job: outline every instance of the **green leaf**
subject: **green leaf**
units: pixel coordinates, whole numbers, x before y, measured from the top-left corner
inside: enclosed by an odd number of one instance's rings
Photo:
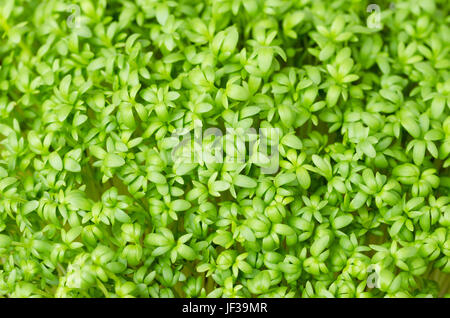
[[[68,193],[65,198],[69,206],[70,209],[76,211],[81,210],[88,211],[91,209],[92,205],[89,200],[85,197],[84,192],[78,191]]]
[[[122,223],[127,223],[131,222],[131,218],[123,211],[119,209],[115,209],[114,215],[115,219]]]
[[[0,249],[3,248],[8,248],[12,242],[12,240],[11,238],[4,234],[0,234]]]
[[[216,234],[213,239],[213,243],[221,246],[225,248],[232,242],[233,242],[232,235],[231,233],[222,231],[222,232]]]
[[[33,200],[25,203],[23,207],[23,212],[25,215],[36,210],[37,209],[39,205],[39,201],[35,200]]]
[[[362,192],[358,192],[353,199],[350,204],[351,207],[355,210],[357,210],[363,206],[366,202],[368,197],[368,195]]]
[[[291,182],[295,180],[297,176],[293,173],[288,173],[284,174],[278,174],[275,178],[274,182],[276,187],[280,187]]]
[[[439,95],[439,96],[434,97],[431,106],[431,112],[432,118],[439,118],[443,112],[445,107],[445,103],[446,101],[444,96]]]
[[[63,163],[61,158],[57,152],[52,152],[49,156],[49,162],[50,164],[55,170],[62,171],[63,167]]]
[[[411,184],[415,182],[419,176],[420,174],[420,169],[416,166],[412,164],[407,163],[405,164],[399,165],[394,168],[392,174],[397,177],[398,180],[402,183],[407,184]]]
[[[233,178],[233,183],[237,186],[245,188],[254,188],[257,186],[257,182],[251,178],[247,176],[243,175],[238,175]]]
[[[173,210],[176,211],[183,211],[188,210],[191,206],[191,205],[188,201],[184,200],[176,200],[171,203],[171,205]]]
[[[320,51],[319,58],[322,61],[329,59],[335,52],[335,48],[334,44],[330,43],[329,43]]]
[[[69,157],[66,157],[64,160],[64,168],[69,171],[72,172],[79,172],[81,171],[81,167],[79,163],[73,159]]]
[[[107,152],[99,146],[93,145],[92,147],[91,145],[89,149],[92,154],[93,155],[97,158],[103,160],[107,154]]]
[[[116,154],[111,153],[107,153],[104,158],[103,160],[106,167],[113,168],[117,168],[122,166],[125,165],[125,160],[120,156]]]
[[[258,50],[258,58],[257,56],[258,65],[262,72],[266,73],[270,68],[272,64],[273,55],[273,51],[272,48],[268,47],[263,47]]]
[[[421,131],[419,124],[411,117],[405,117],[401,119],[401,123],[404,128],[406,129],[409,134],[415,138],[419,138]]]
[[[352,223],[353,219],[353,216],[351,215],[344,215],[337,217],[334,221],[334,225],[335,229],[340,229],[345,227]]]
[[[250,95],[249,91],[243,87],[235,84],[232,84],[227,90],[227,96],[233,99],[241,101],[245,101],[249,99]]]
[[[171,243],[167,238],[160,234],[154,233],[150,233],[152,234],[148,234],[145,238],[145,244],[149,245],[158,246],[166,246],[171,244]]]
[[[426,145],[425,141],[419,141],[414,145],[413,150],[413,159],[415,164],[417,165],[421,165],[423,162],[425,154]]]
[[[311,247],[310,251],[312,256],[317,256],[323,252],[328,246],[330,242],[330,237],[326,235],[325,235],[314,241]]]
[[[331,165],[329,161],[322,158],[317,155],[312,155],[312,160],[319,170],[318,172],[327,179],[331,179],[332,175],[332,170]]]
[[[166,23],[167,19],[169,15],[169,11],[167,5],[162,3],[156,6],[156,17],[159,24],[164,26]]]
[[[156,184],[166,184],[166,178],[160,173],[155,171],[151,171],[147,176],[150,181]]]
[[[178,253],[185,259],[191,261],[197,258],[195,251],[190,247],[184,244],[183,244],[178,247]]]
[[[337,102],[339,98],[341,92],[341,88],[340,87],[336,85],[331,85],[333,86],[330,86],[327,92],[326,101],[327,101],[327,105],[330,107],[334,106]]]
[[[262,294],[268,291],[271,285],[271,280],[269,272],[266,270],[267,271],[262,271],[257,274],[254,278],[248,281],[248,285],[249,291],[253,294],[257,295]]]
[[[223,192],[224,191],[228,190],[230,188],[230,184],[227,182],[219,180],[220,181],[215,181],[212,186],[213,191]]]
[[[289,106],[287,105],[279,105],[278,110],[279,115],[281,120],[285,125],[287,127],[291,127],[295,119],[295,116],[293,112]]]
[[[300,185],[303,189],[307,189],[309,188],[311,184],[311,180],[308,172],[305,168],[301,167],[299,167],[296,171],[296,173],[297,179]]]
[[[376,151],[372,144],[367,141],[363,141],[361,144],[361,148],[365,155],[366,155],[371,158],[375,158],[376,156]]]

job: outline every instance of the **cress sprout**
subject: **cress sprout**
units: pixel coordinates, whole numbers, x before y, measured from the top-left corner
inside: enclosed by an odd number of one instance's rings
[[[399,0],[393,5],[386,1],[329,0],[1,0],[0,5],[0,297],[449,297],[450,269],[450,32],[447,0]]]

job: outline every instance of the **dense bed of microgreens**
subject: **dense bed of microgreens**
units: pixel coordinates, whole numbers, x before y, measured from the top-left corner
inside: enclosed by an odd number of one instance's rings
[[[15,297],[437,297],[448,295],[450,264],[450,73],[450,33],[447,0],[376,1],[380,13],[367,11],[370,1],[344,0],[107,0],[0,0],[0,296]],[[191,132],[196,128],[235,128],[234,133],[216,141],[225,145],[224,162],[176,160],[171,154],[178,141],[172,134],[182,127]],[[277,145],[272,155],[258,157],[229,150],[250,144],[247,128],[279,128],[279,136],[256,135],[255,153],[262,142]],[[212,146],[211,137],[185,144],[183,150],[190,154]],[[263,170],[279,159],[279,170],[263,174]]]

